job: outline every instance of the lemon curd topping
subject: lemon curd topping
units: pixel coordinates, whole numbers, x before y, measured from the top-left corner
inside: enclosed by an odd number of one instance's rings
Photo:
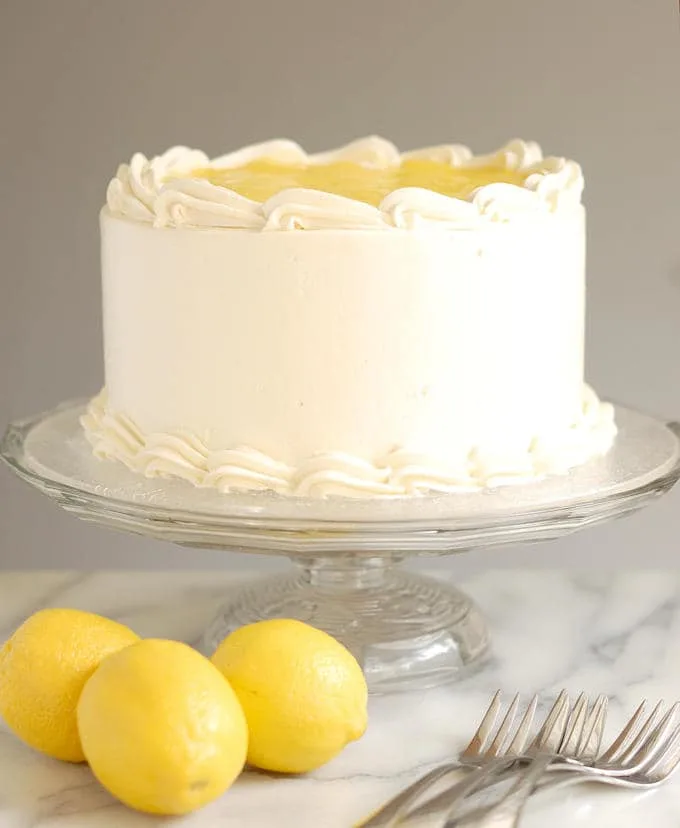
[[[502,182],[522,186],[530,173],[525,170],[511,170],[498,165],[458,168],[444,162],[419,159],[405,159],[400,165],[384,169],[378,169],[344,161],[314,165],[290,165],[268,160],[258,160],[243,166],[232,168],[202,168],[193,170],[187,177],[203,179],[255,201],[264,202],[281,191],[292,188],[304,188],[322,191],[354,199],[377,207],[388,194],[400,188],[413,187],[423,188],[445,195],[468,200],[478,188],[489,184]]]

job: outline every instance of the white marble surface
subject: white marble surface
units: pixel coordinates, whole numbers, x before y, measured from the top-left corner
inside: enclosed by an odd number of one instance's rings
[[[222,799],[186,819],[160,820],[127,811],[96,784],[86,767],[62,764],[32,752],[4,730],[0,730],[0,828],[143,828],[162,825],[225,828],[346,828],[431,765],[447,760],[466,741],[495,687],[528,693],[539,690],[553,695],[561,687],[611,695],[610,729],[615,730],[641,697],[680,699],[680,572],[634,572],[594,574],[514,571],[484,573],[464,585],[489,615],[496,653],[487,668],[459,684],[431,691],[372,699],[368,734],[333,762],[308,778],[273,778],[257,773],[246,773]],[[244,577],[243,573],[10,573],[0,574],[0,640],[35,609],[45,606],[76,606],[115,616],[146,636],[176,637],[194,641],[218,607],[225,588]],[[535,800],[522,824],[528,828],[575,826],[587,828],[676,828],[680,823],[680,775],[661,789],[643,794],[581,786]]]

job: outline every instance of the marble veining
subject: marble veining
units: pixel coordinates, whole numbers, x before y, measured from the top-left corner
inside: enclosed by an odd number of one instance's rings
[[[538,689],[552,696],[561,687],[611,695],[610,728],[613,732],[641,698],[674,700],[680,697],[680,572],[590,572],[512,571],[484,573],[463,585],[487,613],[494,637],[494,656],[485,669],[455,685],[425,692],[371,699],[370,726],[365,737],[320,771],[305,778],[278,778],[247,772],[221,800],[184,819],[161,820],[130,812],[101,789],[84,767],[58,763],[27,749],[0,725],[0,828],[148,828],[166,825],[205,828],[346,828],[426,769],[451,757],[467,740],[493,690],[499,687],[528,694]],[[217,609],[226,589],[244,578],[244,573],[26,573],[0,573],[0,639],[4,639],[23,618],[42,606],[76,606],[114,616],[133,627],[140,635],[175,637],[194,642]],[[657,791],[644,794],[581,786],[536,799],[522,824],[526,828],[634,828],[676,828],[680,823],[680,777]]]

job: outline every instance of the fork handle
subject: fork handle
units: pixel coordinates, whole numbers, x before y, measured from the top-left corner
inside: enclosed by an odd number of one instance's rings
[[[451,763],[437,767],[418,779],[376,810],[367,818],[355,824],[352,828],[390,828],[401,818],[426,790],[434,785],[449,774],[464,769],[459,763]]]
[[[474,826],[474,828],[517,828],[525,806],[537,784],[548,768],[554,757],[547,754],[536,757],[528,767],[520,774],[519,778],[511,790],[499,801],[490,806],[481,808],[476,811],[461,818],[448,819],[445,823],[444,828],[462,828],[462,826]]]
[[[574,760],[554,756],[553,761],[547,769],[546,778],[539,781],[535,788],[535,792],[540,792],[598,778],[603,774],[602,769],[586,766]],[[409,812],[409,817],[431,819],[452,814],[455,806],[455,785],[440,792]],[[484,791],[491,787],[507,782],[517,775],[519,766],[515,765],[499,770],[495,776],[479,781],[474,793]],[[481,806],[470,812],[469,818],[472,819],[472,815],[479,817],[487,806]],[[619,776],[624,775],[621,771],[605,771],[606,776]],[[378,823],[374,828],[383,828],[383,823]],[[363,828],[363,825],[354,828]]]
[[[594,773],[586,771],[559,771],[553,774],[546,780],[538,782],[532,793],[540,793],[586,782],[608,783],[615,785],[620,781],[620,777],[599,777]],[[444,824],[443,828],[478,828],[479,820],[484,816],[489,806],[481,806],[470,811],[460,820],[456,817],[451,818]],[[507,780],[511,774],[509,773],[503,776],[501,781]],[[483,790],[485,786],[479,789]]]
[[[446,790],[447,813],[470,794],[486,786],[517,763],[517,759],[505,757],[492,760],[479,767],[473,768],[454,763],[436,768],[414,783],[380,808],[367,819],[354,825],[354,828],[393,828],[402,824],[402,820],[422,794],[451,772],[458,770],[468,771],[465,777]]]

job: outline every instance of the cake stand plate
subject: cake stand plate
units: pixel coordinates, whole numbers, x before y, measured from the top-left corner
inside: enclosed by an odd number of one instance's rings
[[[255,620],[279,617],[297,618],[327,631],[345,643],[362,664],[372,693],[430,686],[446,681],[481,663],[489,646],[483,615],[465,594],[448,584],[399,570],[395,565],[410,555],[441,555],[489,546],[549,539],[632,512],[670,489],[680,477],[680,427],[618,405],[615,412],[620,434],[609,453],[563,475],[528,484],[470,493],[387,499],[311,499],[264,493],[223,494],[175,480],[145,479],[117,463],[95,459],[78,421],[86,404],[82,400],[9,426],[0,447],[1,456],[21,477],[83,519],[107,526],[189,546],[288,556],[298,565],[292,574],[272,577],[232,593],[205,635],[201,648],[209,653],[230,630]]]

